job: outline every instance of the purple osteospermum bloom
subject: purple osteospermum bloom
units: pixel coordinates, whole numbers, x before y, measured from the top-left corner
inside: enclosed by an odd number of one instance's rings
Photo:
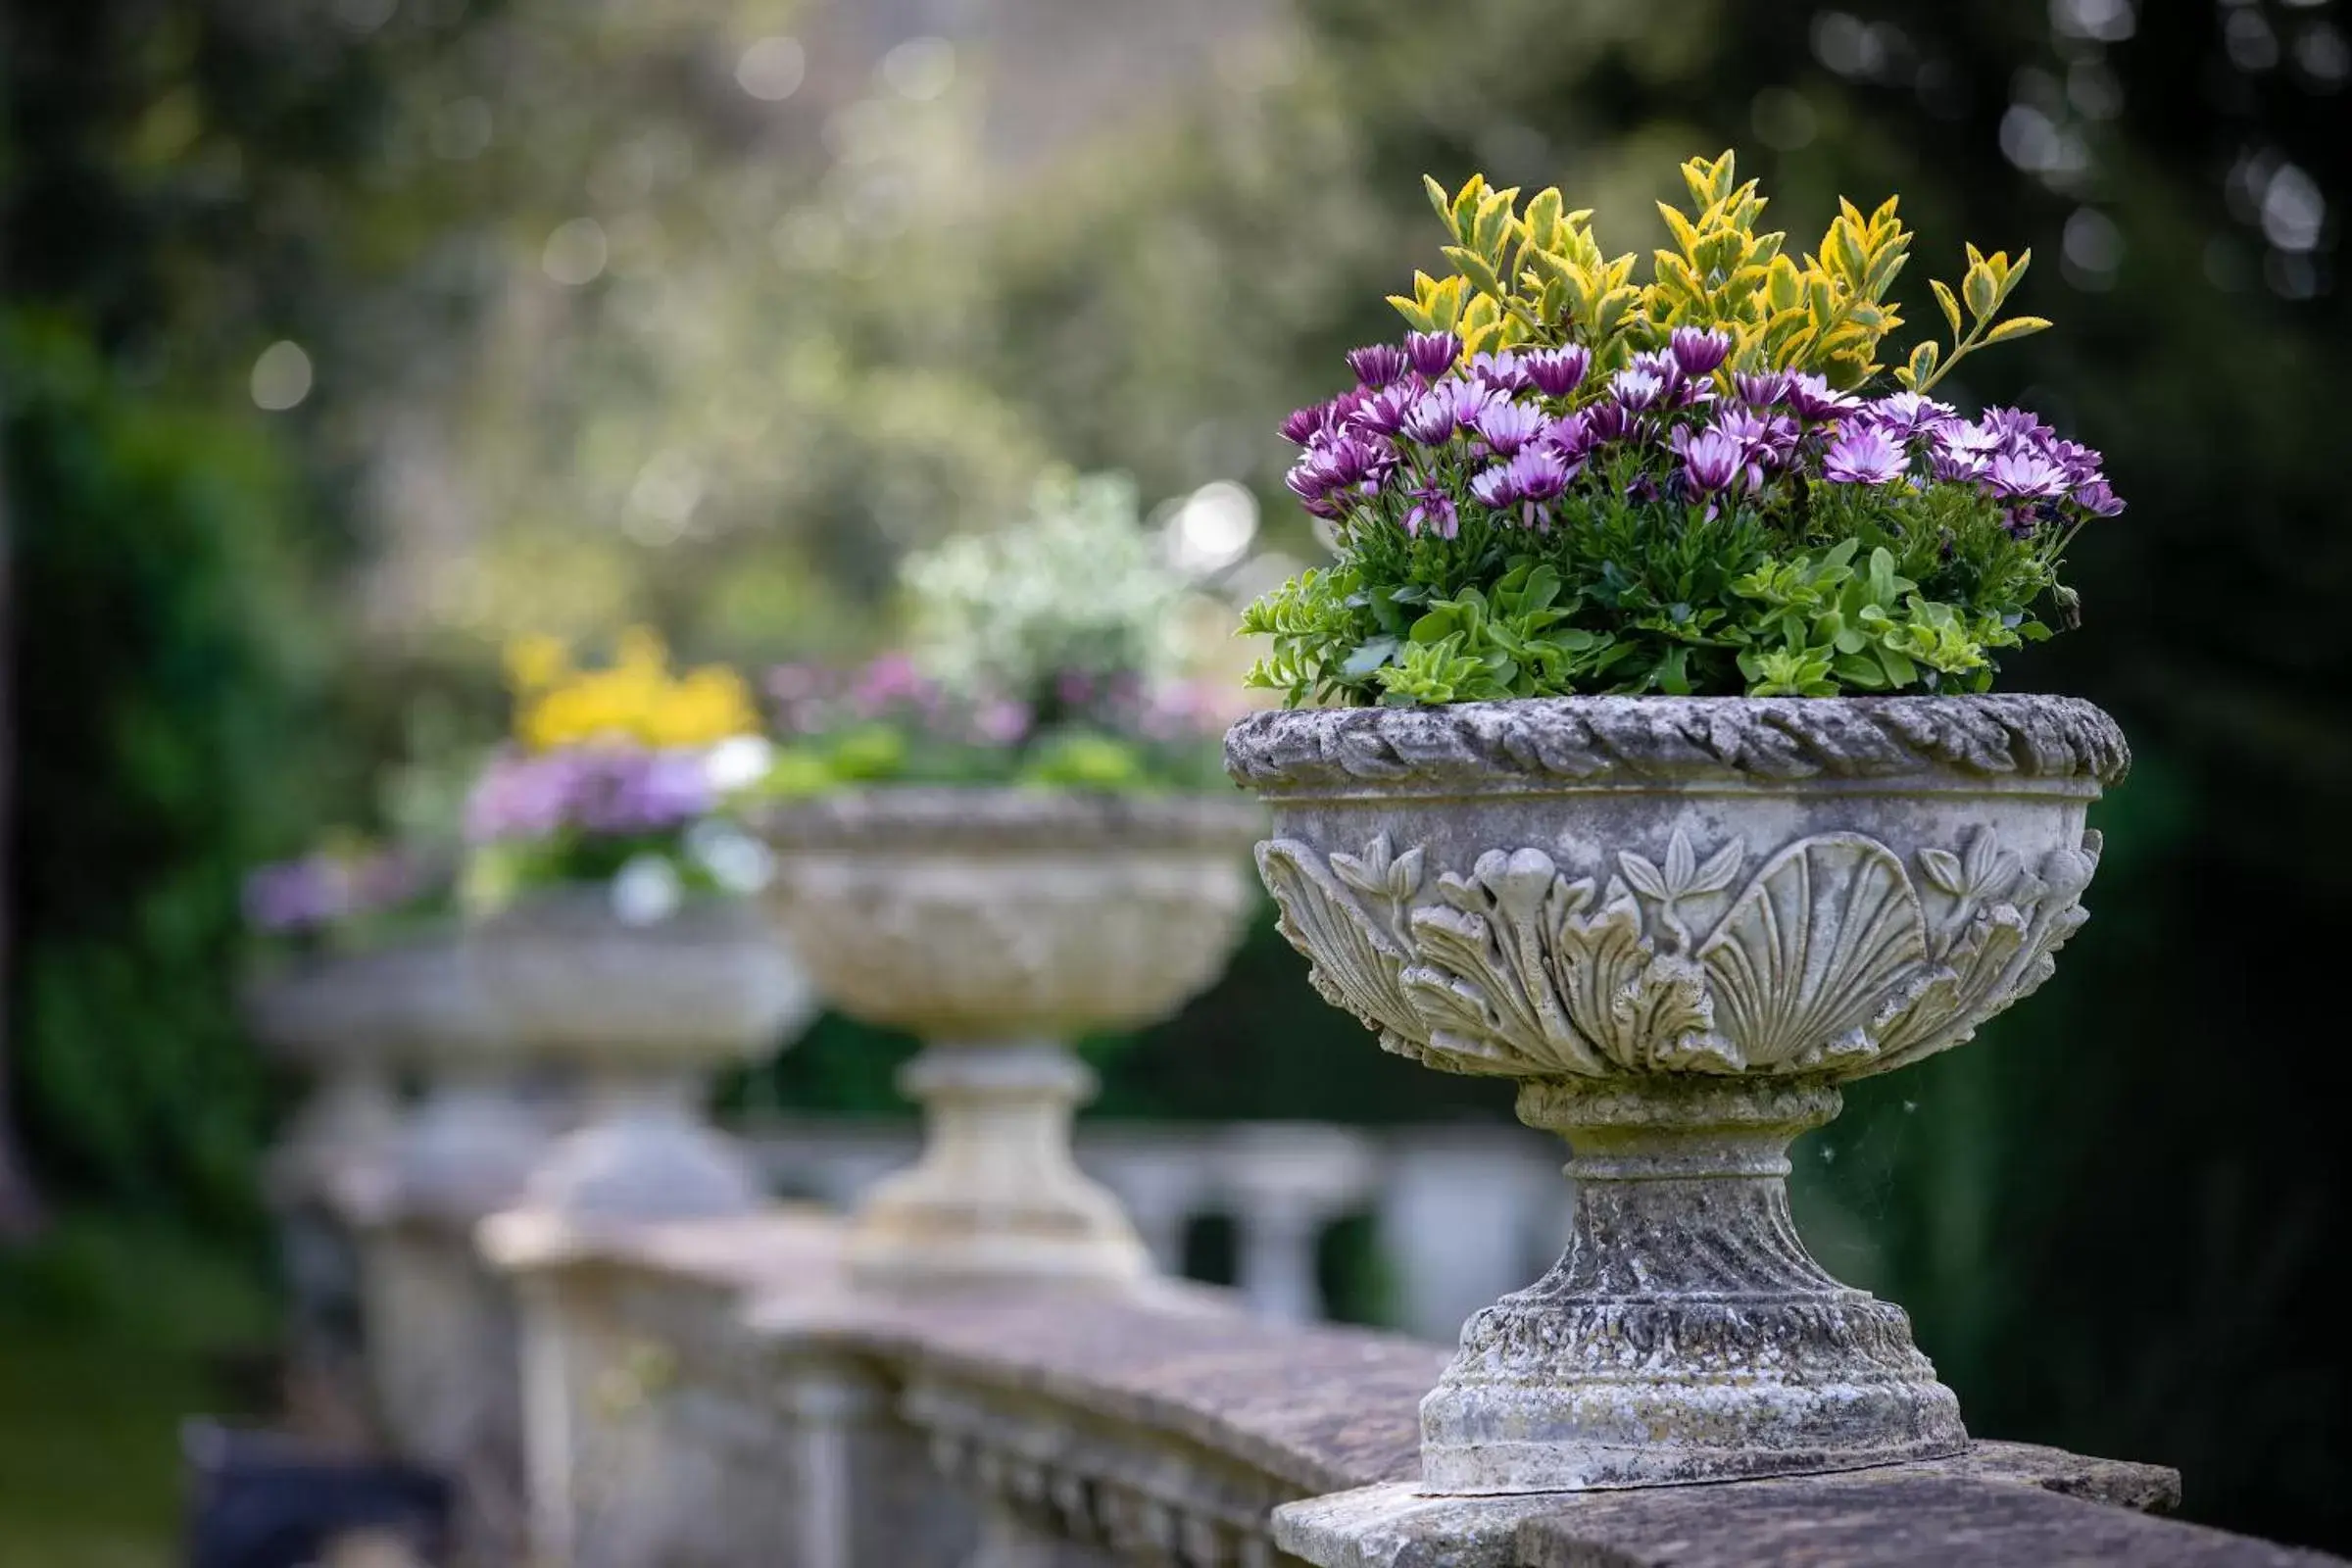
[[[1405,352],[1413,368],[1425,378],[1434,381],[1450,369],[1458,359],[1462,349],[1461,340],[1452,332],[1416,332],[1408,334],[1405,343]]]
[[[1786,400],[1799,416],[1808,421],[1820,421],[1847,413],[1856,407],[1856,401],[1851,395],[1831,391],[1825,377],[1816,374],[1800,373],[1791,376]]]
[[[2051,443],[2046,454],[2067,475],[2070,485],[2081,487],[2102,480],[2102,457],[2098,452],[2079,442],[2061,439]]]
[[[1402,517],[1402,524],[1407,534],[1416,536],[1425,528],[1443,538],[1451,539],[1458,533],[1458,514],[1453,500],[1440,485],[1427,484],[1409,491],[1413,504]]]
[[[1359,385],[1367,389],[1385,388],[1404,374],[1408,362],[1406,352],[1393,345],[1381,344],[1354,349],[1347,355],[1348,364],[1358,379]]]
[[[1646,409],[1659,400],[1666,390],[1665,378],[1656,370],[1637,364],[1617,372],[1611,379],[1610,390],[1617,403],[1625,410],[1631,412]]]
[[[1419,394],[1409,385],[1398,384],[1387,387],[1362,403],[1349,419],[1349,430],[1355,433],[1394,437],[1402,427],[1406,411],[1417,401]]]
[[[1585,411],[1584,436],[1587,450],[1594,446],[1639,438],[1643,428],[1643,421],[1623,401],[1604,401]],[[1637,372],[1619,371],[1619,379]]]
[[[1544,415],[1533,407],[1498,399],[1485,406],[1476,416],[1475,429],[1497,456],[1511,458],[1543,432],[1545,424]]]
[[[1985,479],[1993,494],[2005,500],[2028,501],[2055,499],[2067,492],[2066,474],[2054,464],[2037,454],[2027,452],[2004,452],[1992,458]]]
[[[1903,476],[1908,465],[1902,449],[1877,429],[1866,428],[1842,432],[1830,448],[1823,462],[1823,477],[1833,483],[1883,485]]]
[[[1712,493],[1726,490],[1742,477],[1747,467],[1747,454],[1744,444],[1720,429],[1710,429],[1681,443],[1685,482],[1698,493]]]
[[[2030,412],[2014,408],[1994,408],[1985,410],[1979,422],[1982,428],[1996,437],[2004,451],[2046,450],[2056,433]]]
[[[1864,414],[1873,426],[1896,442],[1905,442],[1934,432],[1956,419],[1956,412],[1951,406],[1906,390],[1892,395],[1865,407]]]
[[[1474,497],[1489,508],[1497,510],[1511,505],[1520,499],[1507,463],[1497,463],[1473,477],[1470,488]]]
[[[1760,372],[1736,372],[1734,376],[1735,388],[1740,399],[1754,408],[1763,409],[1782,403],[1792,389],[1793,377],[1787,370],[1769,370]]]
[[[1401,423],[1402,433],[1423,446],[1439,446],[1452,439],[1457,427],[1457,401],[1455,395],[1459,383],[1446,382],[1432,388],[1415,399],[1404,412]]]
[[[1482,352],[1474,356],[1468,368],[1472,377],[1487,386],[1508,393],[1529,389],[1532,384],[1516,351],[1505,349],[1494,353]]]
[[[1512,485],[1523,502],[1542,503],[1555,499],[1564,492],[1570,476],[1567,466],[1555,453],[1539,448],[1520,451],[1510,462],[1509,468]]]
[[[1282,437],[1295,445],[1305,446],[1326,427],[1328,405],[1315,404],[1295,411],[1283,419],[1278,428]]]
[[[1565,398],[1581,383],[1590,366],[1590,352],[1580,345],[1570,345],[1566,347],[1532,351],[1521,356],[1521,368],[1537,390],[1546,397]]]
[[[2121,514],[2127,505],[2102,479],[2093,481],[2075,490],[2071,498],[2075,504],[2095,516],[2110,517]]]
[[[1732,335],[1719,329],[1702,329],[1685,326],[1674,329],[1670,335],[1669,348],[1678,368],[1685,377],[1695,378],[1710,374],[1726,360],[1732,347]]]
[[[1592,421],[1591,415],[1584,411],[1578,411],[1553,421],[1543,437],[1544,445],[1560,456],[1572,474],[1585,460],[1595,442],[1592,432]]]

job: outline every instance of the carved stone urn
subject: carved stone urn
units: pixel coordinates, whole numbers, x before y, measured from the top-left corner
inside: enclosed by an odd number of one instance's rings
[[[285,1126],[270,1156],[266,1177],[272,1200],[287,1209],[320,1206],[333,1210],[381,1181],[402,1121],[395,1077],[402,1049],[412,1043],[407,1022],[415,965],[409,953],[397,949],[306,958],[255,978],[243,991],[242,1009],[250,1035],[270,1055],[304,1073],[310,1090]]]
[[[711,1070],[775,1050],[812,1016],[815,998],[757,900],[719,896],[693,898],[662,918],[634,924],[621,919],[602,885],[543,891],[486,918],[468,933],[468,959],[486,1006],[511,1045],[531,1060],[578,1072],[585,1084],[584,1121],[551,1145],[528,1176],[521,1201],[583,1221],[656,1222],[747,1213],[765,1202],[765,1187],[738,1146],[704,1120],[700,1102]]]
[[[902,1073],[901,1086],[924,1110],[925,1146],[916,1165],[886,1179],[864,1199],[852,1222],[847,1260],[857,1279],[892,1287],[1010,1279],[1126,1281],[1148,1273],[1147,1254],[1114,1198],[1074,1166],[1069,1121],[1096,1084],[1068,1043],[1083,1032],[1136,1028],[1163,1017],[1214,981],[1240,939],[1253,899],[1244,858],[1263,816],[1242,800],[905,786],[829,795],[778,808],[765,825],[780,861],[772,898],[819,991],[849,1015],[920,1035],[925,1049]]]
[[[1383,1047],[1438,1069],[1516,1078],[1520,1118],[1566,1137],[1578,1195],[1571,1248],[1548,1276],[1471,1317],[1456,1359],[1422,1405],[1424,1488],[1442,1494],[1621,1488],[1843,1469],[1954,1454],[1968,1442],[1954,1397],[1914,1344],[1903,1311],[1834,1280],[1805,1252],[1784,1188],[1790,1140],[1838,1114],[1841,1082],[1896,1068],[1955,1045],[2047,978],[2098,860],[2085,808],[2128,769],[2125,738],[2100,709],[2066,697],[1984,696],[1826,700],[1604,698],[1253,714],[1228,735],[1228,771],[1273,807],[1257,863],[1320,993],[1374,1029]]]

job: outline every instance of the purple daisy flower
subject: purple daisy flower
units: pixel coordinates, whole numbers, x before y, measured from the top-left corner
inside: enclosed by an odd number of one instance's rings
[[[1470,488],[1474,497],[1489,508],[1498,510],[1511,506],[1521,499],[1508,463],[1496,463],[1473,477]]]
[[[2076,489],[2070,497],[2075,504],[2095,516],[2110,517],[2120,514],[2126,508],[2126,503],[2101,479],[2092,481]]]
[[[1669,339],[1669,348],[1678,368],[1684,376],[1693,379],[1711,374],[1729,356],[1733,343],[1731,334],[1720,329],[1705,329],[1686,326],[1673,329]]]
[[[1816,374],[1800,373],[1791,376],[1785,399],[1799,417],[1811,423],[1835,417],[1852,411],[1857,405],[1857,400],[1849,394],[1831,391],[1825,377]]]
[[[1505,400],[1496,400],[1486,405],[1476,416],[1475,428],[1496,456],[1511,458],[1542,433],[1545,425],[1545,417],[1539,409]]]
[[[1362,388],[1374,390],[1387,387],[1404,373],[1408,364],[1406,351],[1393,345],[1381,344],[1357,348],[1345,357]]]
[[[1451,332],[1416,332],[1406,335],[1405,352],[1413,369],[1427,379],[1434,381],[1450,369],[1458,359],[1463,346],[1460,339]]]
[[[1566,347],[1532,351],[1521,356],[1520,365],[1525,375],[1544,397],[1565,398],[1582,382],[1590,367],[1590,352],[1581,345],[1570,345]]]
[[[1510,460],[1509,470],[1512,485],[1522,502],[1539,504],[1554,500],[1565,491],[1570,475],[1566,466],[1556,454],[1539,447],[1522,451]]]
[[[1413,504],[1402,517],[1402,525],[1407,535],[1416,536],[1426,529],[1445,539],[1454,538],[1458,532],[1458,513],[1452,498],[1439,485],[1431,483],[1414,488],[1409,494]]]
[[[1507,394],[1529,389],[1532,383],[1516,351],[1505,349],[1494,353],[1482,352],[1474,356],[1468,368],[1472,377],[1485,385]]]
[[[1746,449],[1743,443],[1720,429],[1710,429],[1678,444],[1684,460],[1683,477],[1688,487],[1700,494],[1710,494],[1727,490],[1743,476],[1748,466]]]
[[[1929,435],[1957,419],[1956,409],[1915,392],[1905,391],[1893,394],[1865,407],[1864,414],[1872,425],[1898,443]]]
[[[1403,426],[1405,412],[1418,401],[1419,393],[1409,385],[1396,384],[1385,388],[1363,402],[1349,419],[1349,433],[1387,437],[1396,435]]]
[[[1610,391],[1619,406],[1629,413],[1647,409],[1659,401],[1666,391],[1666,378],[1654,368],[1637,364],[1617,371],[1611,380]]]
[[[1843,431],[1832,445],[1823,462],[1823,478],[1835,483],[1875,485],[1887,483],[1904,476],[1908,462],[1901,448],[1875,427]]]
[[[1304,446],[1325,429],[1329,406],[1325,404],[1315,404],[1296,410],[1282,420],[1278,428],[1283,438],[1295,445]]]
[[[2066,474],[2057,466],[2036,453],[2004,451],[1992,459],[1985,476],[1987,485],[1995,496],[2012,501],[2031,501],[2054,499],[2065,494],[2068,488]]]
[[[1734,383],[1738,397],[1752,408],[1763,409],[1778,405],[1787,399],[1793,383],[1793,377],[1787,370],[1768,370],[1760,372],[1735,372]]]

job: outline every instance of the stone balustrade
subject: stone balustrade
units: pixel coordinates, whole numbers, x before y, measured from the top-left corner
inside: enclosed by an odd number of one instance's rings
[[[1470,1312],[1542,1273],[1564,1246],[1568,1214],[1557,1142],[1516,1127],[1406,1127],[1375,1130],[1317,1123],[1093,1123],[1079,1125],[1074,1150],[1080,1167],[1118,1196],[1161,1271],[1172,1276],[1184,1272],[1187,1233],[1197,1220],[1221,1215],[1235,1228],[1234,1286],[1254,1313],[1274,1321],[1306,1322],[1330,1316],[1317,1278],[1318,1246],[1330,1227],[1351,1216],[1371,1214],[1398,1326],[1424,1338],[1449,1340]],[[774,1189],[845,1209],[881,1175],[911,1160],[919,1138],[906,1122],[765,1117],[741,1128],[744,1143]],[[1481,1216],[1476,1226],[1457,1223],[1470,1211]]]
[[[820,1211],[788,1209],[752,1217],[622,1230],[583,1228],[548,1214],[511,1212],[485,1227],[484,1248],[519,1291],[539,1560],[571,1568],[1109,1568],[1117,1563],[1191,1568],[1522,1568],[2107,1563],[2245,1568],[2334,1560],[2159,1518],[2180,1494],[2175,1472],[2016,1445],[1979,1443],[1962,1458],[1833,1475],[1691,1488],[1475,1498],[1421,1495],[1416,1406],[1447,1361],[1442,1347],[1387,1333],[1265,1322],[1230,1292],[1169,1281],[1109,1289],[1032,1284],[909,1293],[858,1288],[842,1268],[842,1226]]]

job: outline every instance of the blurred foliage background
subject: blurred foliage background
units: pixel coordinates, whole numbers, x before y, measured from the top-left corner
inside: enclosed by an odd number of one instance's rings
[[[890,566],[911,545],[1006,518],[1044,461],[1130,469],[1152,499],[1236,479],[1265,502],[1267,549],[1234,572],[1240,591],[1315,554],[1302,517],[1281,504],[1279,416],[1337,384],[1346,347],[1396,333],[1382,297],[1437,255],[1418,176],[1568,186],[1618,249],[1649,246],[1679,158],[1735,144],[1801,240],[1844,192],[1867,204],[1893,188],[1939,267],[1965,239],[2036,254],[2020,305],[2060,326],[1970,368],[1964,400],[2022,400],[2098,448],[2132,510],[2078,550],[2085,628],[2014,663],[2010,684],[2084,692],[2123,717],[2141,762],[2100,814],[2111,844],[2088,927],[2048,990],[1976,1047],[1862,1089],[1805,1157],[1806,1198],[1859,1218],[1865,1237],[1826,1262],[1901,1298],[1978,1432],[2180,1465],[2192,1517],[2293,1541],[2352,1548],[2352,1392],[2329,1265],[2352,1241],[2338,1105],[2320,1090],[2337,1021],[2306,964],[2352,891],[2352,728],[2341,607],[2352,571],[2334,378],[2348,342],[2339,270],[2352,51],[2342,0],[1845,0],[1845,9],[1706,0],[88,0],[11,10],[0,33],[0,369],[11,733],[0,1234],[49,1214],[48,1238],[0,1255],[0,1361],[36,1321],[165,1344],[166,1280],[266,1277],[252,1171],[278,1097],[235,1028],[237,876],[332,823],[383,823],[382,769],[496,730],[496,643],[520,630],[598,637],[644,617],[697,659],[852,658],[887,642]],[[1373,1053],[1262,930],[1218,992],[1110,1058],[1105,1113],[1382,1121],[1508,1115],[1495,1086],[1444,1082]],[[800,1109],[884,1110],[894,1047],[834,1020],[736,1094]],[[207,1314],[224,1344],[267,1332],[249,1302]]]

